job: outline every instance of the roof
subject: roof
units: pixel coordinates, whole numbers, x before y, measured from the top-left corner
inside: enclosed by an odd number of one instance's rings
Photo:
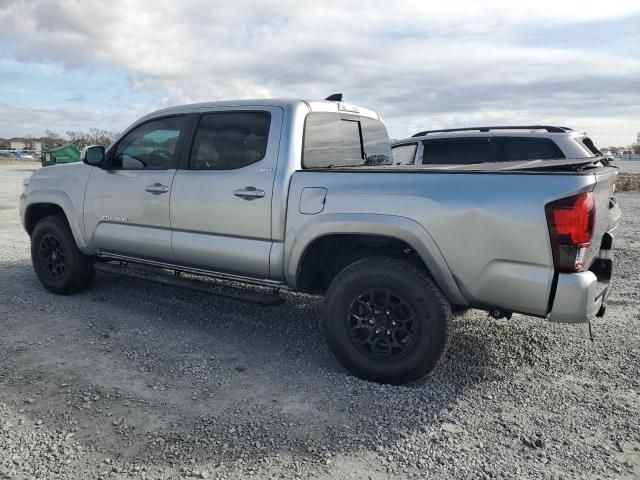
[[[352,113],[377,119],[380,119],[379,115],[372,110],[352,105],[347,102],[343,102],[322,100],[309,100],[294,98],[273,98],[269,99],[258,99],[230,100],[207,102],[188,104],[170,107],[151,112],[134,123],[137,124],[144,120],[164,115],[184,113],[192,113],[209,109],[231,107],[244,107],[248,108],[255,107],[281,107],[287,109],[306,108],[310,112],[318,111],[323,112],[334,112]]]

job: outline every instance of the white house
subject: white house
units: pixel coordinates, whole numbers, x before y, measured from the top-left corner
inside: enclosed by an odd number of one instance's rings
[[[11,138],[6,141],[6,142],[11,150],[26,150],[24,149],[41,151],[43,146],[43,140],[39,139],[12,138]]]

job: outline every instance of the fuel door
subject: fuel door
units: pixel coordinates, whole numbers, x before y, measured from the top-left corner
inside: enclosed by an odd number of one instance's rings
[[[299,205],[299,212],[303,214],[314,215],[323,211],[326,199],[327,189],[320,187],[307,187],[302,190]]]

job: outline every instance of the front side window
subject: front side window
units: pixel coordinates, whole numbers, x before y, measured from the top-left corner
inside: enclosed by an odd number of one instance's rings
[[[126,135],[118,144],[111,165],[115,169],[140,169],[159,170],[176,168],[177,162],[177,146],[179,138],[185,124],[185,116],[174,116],[150,121],[137,127]]]
[[[493,154],[491,144],[488,139],[463,139],[455,141],[439,141],[423,142],[424,146],[423,157],[423,164],[470,164],[490,162],[493,161]]]
[[[396,165],[409,165],[414,164],[417,147],[416,142],[411,144],[399,145],[392,148],[393,162]]]
[[[198,125],[191,152],[189,165],[191,169],[204,170],[227,170],[241,168],[262,160],[266,155],[270,121],[270,113],[265,111],[247,111],[245,112],[222,112],[203,115]]]
[[[385,127],[381,122],[364,117],[350,116],[342,116],[336,113],[313,113],[308,115],[305,124],[303,156],[303,168],[318,168],[391,164],[391,147]]]

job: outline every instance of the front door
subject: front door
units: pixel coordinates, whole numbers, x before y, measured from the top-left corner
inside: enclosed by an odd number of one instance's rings
[[[86,236],[90,247],[97,252],[160,261],[171,262],[175,260],[171,248],[171,228],[169,210],[171,190],[185,129],[186,117],[182,115],[151,120],[136,127],[121,139],[108,153],[108,165],[106,169],[95,168],[90,176],[86,190],[84,215]]]
[[[220,110],[203,113],[200,117],[190,151],[187,168],[177,172],[173,184],[171,202],[172,246],[178,263],[218,272],[257,278],[269,278],[269,258],[271,247],[271,204],[282,122],[282,109],[275,107],[261,107],[255,110]]]

